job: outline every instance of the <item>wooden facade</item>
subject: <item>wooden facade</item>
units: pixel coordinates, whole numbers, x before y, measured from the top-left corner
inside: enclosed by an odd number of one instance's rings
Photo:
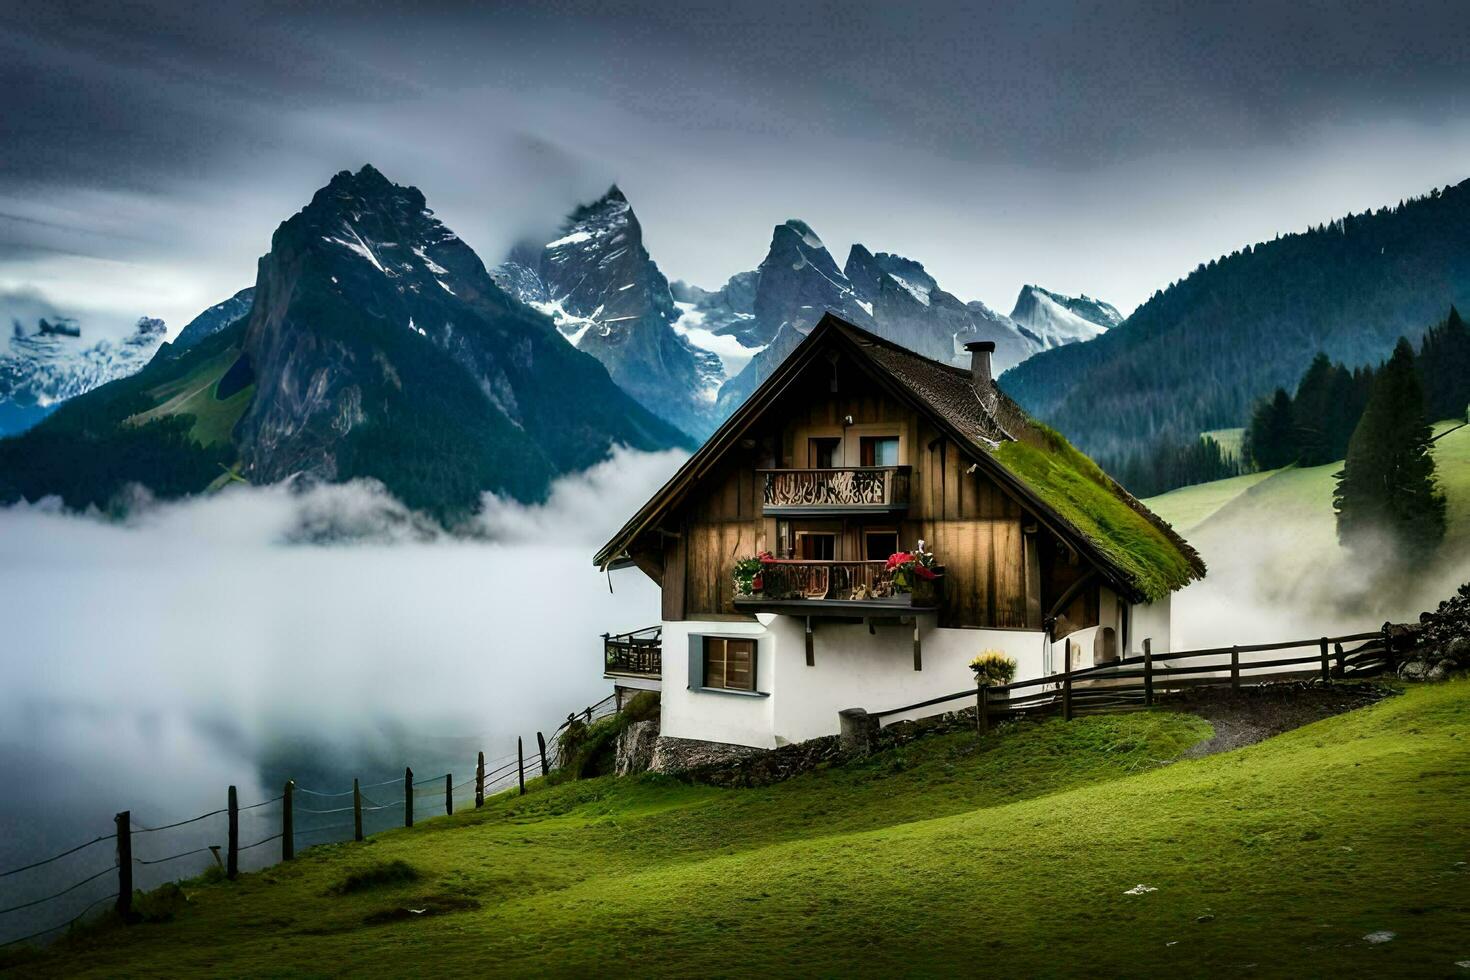
[[[736,560],[768,550],[780,557],[817,557],[839,561],[870,560],[894,543],[897,550],[912,550],[921,539],[945,568],[945,600],[940,615],[941,627],[1043,629],[1043,617],[1084,571],[1076,553],[976,464],[973,453],[942,433],[926,414],[892,394],[867,366],[846,355],[812,361],[746,429],[683,498],[629,552],[636,563],[661,584],[665,621],[749,619],[734,606],[732,574]],[[896,464],[908,468],[905,501],[890,512],[823,513],[808,517],[784,508],[779,517],[765,513],[765,470],[803,469],[817,465],[863,466],[867,455],[892,453],[891,439],[898,439]],[[1096,581],[1069,604],[1059,633],[1098,623],[1098,593]]]

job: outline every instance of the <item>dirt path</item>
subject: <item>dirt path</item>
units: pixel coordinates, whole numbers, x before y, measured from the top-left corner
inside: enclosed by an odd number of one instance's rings
[[[1172,706],[1179,710],[1195,714],[1210,722],[1215,730],[1214,736],[1192,747],[1181,757],[1198,758],[1246,746],[1319,720],[1372,704],[1393,693],[1389,688],[1371,683],[1339,683],[1327,687],[1308,683],[1286,683],[1245,689],[1237,693],[1201,689],[1189,692]]]

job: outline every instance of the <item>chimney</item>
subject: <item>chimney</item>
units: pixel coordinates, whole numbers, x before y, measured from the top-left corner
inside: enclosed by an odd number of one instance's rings
[[[978,394],[988,394],[993,380],[991,360],[996,344],[992,341],[974,341],[964,344],[965,349],[971,353],[971,366],[972,384]]]

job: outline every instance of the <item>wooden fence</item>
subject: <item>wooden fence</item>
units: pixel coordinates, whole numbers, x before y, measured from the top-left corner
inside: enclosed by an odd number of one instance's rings
[[[1393,652],[1382,631],[1275,643],[1242,645],[1170,653],[1154,657],[1149,640],[1143,640],[1144,654],[1082,669],[1072,670],[1073,643],[1066,640],[1062,673],[1001,686],[977,687],[872,714],[879,722],[926,708],[950,705],[935,714],[975,706],[977,728],[987,731],[993,720],[1024,714],[1060,713],[1068,720],[1080,713],[1150,707],[1161,695],[1194,687],[1239,688],[1302,678],[1329,679],[1371,675],[1393,666]],[[1311,648],[1311,653],[1265,659],[1249,659],[1250,655],[1291,651]]]
[[[524,739],[517,737],[516,751],[488,761],[481,751],[476,760],[474,775],[456,784],[450,772],[419,780],[407,766],[402,776],[365,784],[354,778],[351,789],[327,793],[286,780],[280,795],[241,806],[236,785],[227,787],[225,806],[190,818],[154,826],[142,825],[128,809],[115,814],[113,830],[38,861],[0,872],[0,927],[6,914],[40,908],[68,896],[88,902],[75,913],[44,928],[14,938],[0,939],[0,948],[42,938],[77,923],[104,904],[112,903],[124,923],[132,919],[135,868],[160,865],[193,857],[205,867],[216,866],[231,880],[238,876],[241,855],[275,843],[281,861],[294,860],[298,843],[317,844],[366,839],[365,822],[379,816],[390,821],[376,828],[378,832],[400,824],[412,828],[415,818],[454,814],[456,804],[482,807],[487,796],[514,786],[524,795],[528,764]],[[569,716],[547,737],[536,731],[536,755],[530,758],[531,776],[546,775],[562,764],[561,745],[564,734],[574,722],[590,723],[617,711],[616,697],[612,696]],[[57,866],[81,876],[43,896],[25,888],[26,873]],[[116,887],[99,897],[81,890],[93,882],[111,880]],[[242,817],[253,823],[257,839],[241,844]],[[180,840],[187,837],[183,849],[171,854],[163,842]],[[109,863],[97,864],[105,843],[112,843]],[[223,833],[222,843],[207,843],[207,834]],[[299,817],[315,823],[298,827]]]

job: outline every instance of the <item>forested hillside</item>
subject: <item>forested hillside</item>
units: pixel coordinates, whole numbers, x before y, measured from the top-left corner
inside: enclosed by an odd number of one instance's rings
[[[1380,361],[1400,335],[1416,342],[1453,305],[1470,299],[1470,180],[1395,207],[1348,216],[1326,225],[1245,248],[1209,263],[1156,294],[1122,324],[1094,340],[1043,352],[1004,374],[1001,385],[1026,408],[1054,426],[1107,467],[1127,454],[1192,441],[1201,431],[1243,425],[1256,401],[1279,387],[1291,388],[1319,351],[1351,367]]]

